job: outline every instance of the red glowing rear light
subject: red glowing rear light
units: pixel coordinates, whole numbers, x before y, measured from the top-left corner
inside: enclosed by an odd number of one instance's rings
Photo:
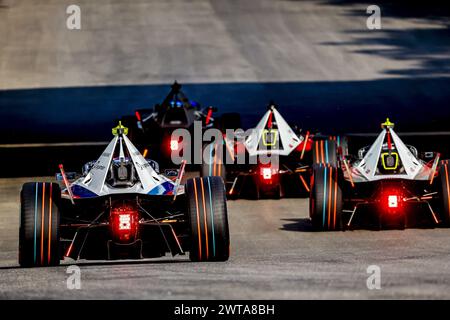
[[[122,230],[131,230],[131,214],[127,214],[129,213],[125,214],[120,214],[118,215],[119,221],[119,231]]]
[[[263,185],[273,185],[278,183],[280,177],[279,176],[279,171],[278,167],[274,167],[272,163],[268,165],[261,165],[258,170],[259,180]]]
[[[173,151],[177,151],[179,148],[179,144],[178,140],[170,140],[170,149]]]
[[[116,241],[121,242],[129,242],[134,241],[137,235],[138,227],[138,220],[139,218],[137,209],[133,206],[128,204],[122,204],[124,205],[114,207],[111,209],[110,222],[111,229],[113,237]]]
[[[388,198],[388,207],[391,208],[398,208],[398,196],[396,195],[389,195]]]
[[[381,186],[381,190],[375,195],[376,200],[374,201],[378,202],[382,210],[389,213],[401,213],[405,205],[405,200],[404,186],[395,182],[390,184],[385,183]]]
[[[268,167],[269,168],[262,168],[261,170],[261,174],[264,180],[270,180],[272,177],[272,169]]]

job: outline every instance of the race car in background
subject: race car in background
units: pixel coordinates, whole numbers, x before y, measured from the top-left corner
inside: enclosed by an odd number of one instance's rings
[[[225,134],[223,141],[219,143],[213,142],[204,146],[204,154],[208,155],[204,160],[201,170],[201,176],[220,176],[226,181],[228,197],[233,198],[243,197],[256,199],[263,198],[275,198],[300,196],[309,194],[309,183],[310,169],[313,157],[311,151],[313,144],[312,135],[308,131],[304,134],[296,127],[292,128],[281,115],[274,103],[270,103],[266,112],[255,128],[250,130],[250,134],[246,136],[237,134],[231,138]]]
[[[171,179],[157,172],[157,166],[154,161],[144,158],[127,137],[127,128],[120,124],[113,131],[114,137],[97,161],[89,163],[84,168],[84,173],[77,180],[73,173],[66,173],[61,165],[60,183],[32,182],[24,184],[21,191],[21,209],[19,247],[19,264],[23,267],[51,266],[59,264],[65,258],[94,260],[135,259],[160,257],[168,253],[175,255],[182,255],[188,252],[191,261],[226,261],[229,256],[229,236],[226,197],[222,179],[214,177],[188,179],[185,184],[181,185],[184,169],[184,162],[179,170],[176,179]]]
[[[394,130],[394,124],[388,120],[382,124],[382,130],[373,144],[359,150],[358,155],[349,155],[346,143],[342,141],[340,149],[336,145],[336,141],[320,141],[321,148],[317,147],[318,161],[313,166],[313,172],[311,180],[310,216],[314,230],[340,230],[359,227],[374,229],[401,229],[412,227],[450,226],[450,212],[449,161],[440,161],[440,154],[435,152],[427,152],[420,154],[415,147],[405,144]]]
[[[213,107],[202,108],[198,102],[189,99],[182,90],[182,85],[175,81],[171,86],[171,90],[161,104],[156,104],[153,109],[139,109],[135,111],[135,115],[123,117],[121,121],[125,126],[129,128],[129,138],[144,154],[157,161],[163,168],[173,168],[173,164],[171,160],[171,154],[174,152],[184,157],[188,163],[193,163],[192,159],[188,159],[188,154],[193,158],[194,146],[193,138],[188,146],[180,137],[174,138],[172,134],[174,130],[182,128],[190,131],[192,138],[194,135],[194,122],[199,121],[201,124],[202,132],[208,128],[216,127],[220,128],[228,126],[240,128],[240,120],[239,115],[233,113],[225,114],[219,118],[213,115],[218,110]],[[184,154],[188,147],[192,152]],[[198,139],[202,137],[194,137]]]

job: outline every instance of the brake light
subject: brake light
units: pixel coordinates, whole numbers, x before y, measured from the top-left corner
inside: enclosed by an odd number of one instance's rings
[[[262,168],[261,174],[262,174],[263,179],[268,180],[270,180],[272,177],[272,169],[270,168]]]
[[[396,195],[389,195],[388,198],[388,207],[391,208],[397,208],[398,206],[398,196]]]
[[[170,143],[170,149],[173,151],[177,151],[179,148],[179,144],[178,140],[171,140]]]
[[[128,204],[123,204],[123,205],[111,208],[110,221],[111,231],[114,239],[119,242],[125,243],[134,241],[137,235],[138,229],[138,212],[136,208],[132,205]]]
[[[119,214],[119,230],[131,230],[131,215],[129,214]]]

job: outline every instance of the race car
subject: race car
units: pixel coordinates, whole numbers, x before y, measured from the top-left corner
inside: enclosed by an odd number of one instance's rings
[[[222,115],[220,118],[213,116],[217,109],[213,107],[202,108],[198,102],[190,100],[184,93],[180,84],[175,81],[171,87],[171,90],[164,100],[161,104],[156,104],[153,109],[137,109],[134,116],[126,116],[121,119],[125,126],[129,127],[129,138],[145,155],[157,161],[162,167],[171,169],[174,165],[171,159],[171,154],[174,152],[181,155],[189,164],[193,162],[191,158],[194,149],[194,139],[187,145],[181,138],[173,135],[174,130],[183,128],[188,130],[193,138],[194,136],[194,126],[195,122],[199,122],[201,130],[200,135],[208,128],[227,126],[240,127],[240,118],[238,114],[232,113]],[[192,152],[184,152],[189,147]],[[194,137],[200,140],[201,137]],[[197,152],[201,152],[200,148]]]
[[[188,252],[191,261],[226,261],[229,257],[230,242],[226,198],[223,182],[219,177],[209,177],[188,179],[184,185],[181,184],[184,172],[184,162],[173,179],[158,173],[155,162],[144,157],[127,137],[127,128],[120,124],[112,130],[114,137],[98,159],[86,165],[81,176],[77,178],[73,173],[66,173],[61,165],[58,183],[38,182],[24,183],[21,192],[21,208],[19,246],[19,264],[23,267],[56,266],[65,258],[95,260],[136,259],[161,257],[168,253],[174,255],[183,255]]]
[[[349,155],[347,144],[342,142],[340,148],[336,148],[336,141],[321,141],[314,152],[318,155],[314,164],[311,182],[310,209],[310,217],[315,230],[331,231],[358,228],[379,229],[399,229],[419,227],[450,226],[450,214],[449,161],[440,161],[440,154],[435,152],[425,152],[420,154],[415,147],[404,143],[394,130],[394,124],[389,119],[381,125],[382,130],[372,145],[360,149],[356,155]]]
[[[205,145],[203,154],[208,156],[204,160],[201,170],[201,176],[220,176],[226,181],[228,198],[237,198],[241,197],[254,199],[267,198],[278,199],[284,197],[295,197],[309,194],[309,180],[312,157],[311,151],[313,144],[313,135],[309,132],[302,134],[301,130],[296,127],[291,127],[281,115],[272,101],[264,115],[255,128],[248,130],[247,134],[237,132],[231,137],[225,133],[221,142],[215,142]]]

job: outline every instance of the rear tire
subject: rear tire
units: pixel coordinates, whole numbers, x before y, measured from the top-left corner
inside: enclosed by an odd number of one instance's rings
[[[310,216],[314,230],[321,231],[334,231],[342,229],[342,204],[343,202],[342,193],[339,181],[340,175],[339,170],[330,166],[322,166],[313,168],[313,173],[311,186],[310,205]]]
[[[21,193],[21,212],[19,238],[19,263],[21,267],[31,267],[54,266],[59,265],[60,261],[59,223],[60,219],[60,214],[58,208],[61,195],[59,185],[55,183],[27,183],[23,185]]]
[[[186,183],[186,193],[188,201],[188,211],[191,233],[191,246],[189,254],[190,260],[198,262],[205,261],[225,261],[229,259],[230,249],[230,241],[225,188],[221,177],[204,177],[200,178],[189,179]]]
[[[440,178],[441,182],[441,192],[442,206],[441,219],[444,226],[450,227],[450,164],[449,159],[441,162],[439,173]]]
[[[328,165],[332,167],[337,168],[337,153],[338,149],[336,140],[328,139],[330,140],[318,140],[314,141],[313,148],[312,153],[313,151],[313,165],[321,165],[323,166]]]

